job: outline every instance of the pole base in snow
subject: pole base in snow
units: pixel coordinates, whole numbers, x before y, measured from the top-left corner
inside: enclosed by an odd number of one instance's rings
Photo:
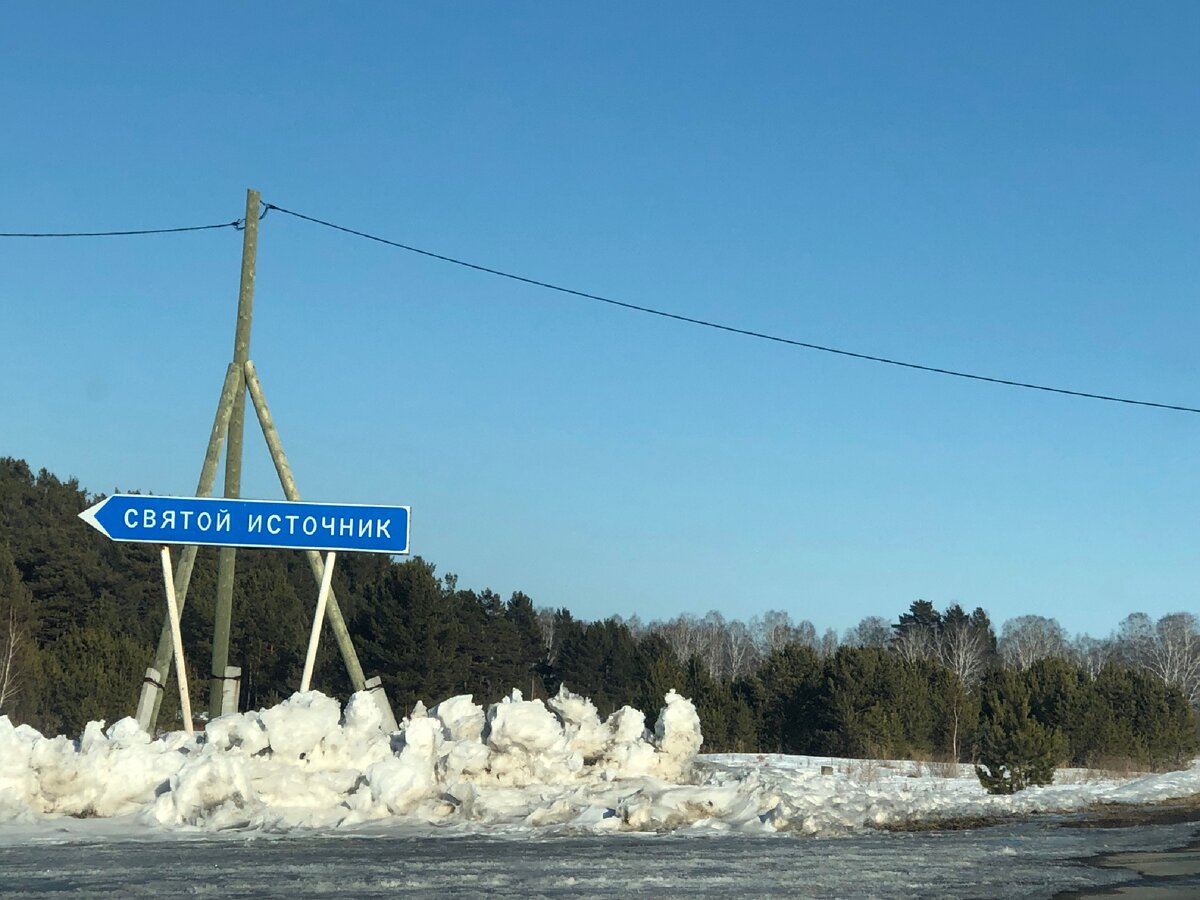
[[[142,685],[136,712],[136,719],[139,726],[148,733],[152,733],[154,715],[158,699],[163,689],[161,681],[161,674],[156,668],[150,667],[146,671]]]
[[[375,676],[364,681],[364,689],[370,692],[372,698],[380,710],[382,717],[382,726],[385,732],[392,733],[398,730],[398,725],[381,680],[381,676]]]

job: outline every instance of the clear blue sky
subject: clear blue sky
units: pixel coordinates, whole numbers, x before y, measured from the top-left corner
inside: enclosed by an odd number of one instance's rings
[[[1082,390],[1200,407],[1200,6],[1193,4],[686,3],[506,4],[58,4],[9,9],[0,39],[4,140],[0,142],[0,232],[197,225],[239,218],[248,186],[275,204],[456,257],[640,304],[853,351]],[[741,619],[775,608],[840,631],[870,614],[893,618],[916,598],[987,608],[997,622],[1029,612],[1057,617],[1068,630],[1107,634],[1127,613],[1196,610],[1200,599],[1200,417],[1022,391],[834,357],[656,319],[527,287],[359,240],[274,213],[262,223],[252,351],[306,500],[412,504],[414,550],[469,587],[527,591],[538,605],[566,606],[581,617],[720,612]],[[233,336],[241,239],[232,229],[190,235],[65,241],[0,240],[1,392],[0,452],[79,480],[90,491],[193,492]],[[281,497],[263,443],[251,433],[243,495]]]

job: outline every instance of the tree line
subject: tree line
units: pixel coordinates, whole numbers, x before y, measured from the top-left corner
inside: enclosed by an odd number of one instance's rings
[[[707,750],[980,761],[1018,738],[1055,764],[1102,765],[1115,759],[1147,769],[1179,765],[1196,751],[1200,679],[1200,624],[1192,614],[1129,615],[1108,638],[1069,637],[1055,619],[1028,614],[1003,623],[998,635],[985,611],[914,601],[893,619],[872,615],[841,635],[775,611],[742,623],[713,613],[661,621],[576,619],[566,608],[541,608],[520,591],[505,599],[490,590],[470,590],[419,557],[401,562],[370,554],[341,554],[333,582],[365,672],[380,675],[398,714],[455,694],[468,693],[488,704],[518,688],[528,697],[550,696],[562,685],[591,697],[603,715],[627,703],[652,713],[672,687],[693,699],[701,716]],[[0,713],[49,733],[76,733],[91,719],[113,720],[131,713],[166,613],[156,548],[108,541],[76,518],[95,499],[77,484],[12,458],[0,459]],[[230,659],[243,670],[241,708],[257,708],[284,700],[298,687],[316,592],[310,569],[300,552],[239,550]],[[216,552],[200,549],[182,625],[193,697],[205,693],[216,592]],[[313,687],[342,697],[351,689],[332,640],[322,641]],[[166,691],[160,723],[179,722],[174,690]]]

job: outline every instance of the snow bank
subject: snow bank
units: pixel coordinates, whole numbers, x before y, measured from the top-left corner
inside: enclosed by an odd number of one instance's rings
[[[1200,793],[1200,767],[1130,780],[1093,780],[1031,788],[1009,798],[986,795],[967,765],[956,778],[921,770],[910,763],[868,763],[782,756],[697,756],[703,738],[692,702],[671,691],[651,730],[641,712],[625,707],[602,721],[591,701],[564,690],[548,701],[524,701],[519,691],[485,710],[466,695],[450,698],[427,711],[420,703],[395,733],[384,733],[378,708],[367,693],[354,695],[343,710],[336,701],[316,692],[298,693],[275,708],[217,718],[195,737],[176,732],[153,741],[128,718],[108,727],[90,722],[79,739],[49,738],[0,716],[0,829],[25,830],[64,816],[106,817],[148,828],[254,829],[337,828],[376,822],[402,823],[426,832],[435,829],[576,832],[647,831],[835,834],[909,822],[968,816],[1004,816],[1077,809],[1099,802],[1149,802]]]
[[[742,754],[709,756],[703,760],[707,771],[702,783],[713,788],[734,788],[737,799],[752,798],[757,802],[762,822],[774,829],[823,836],[958,818],[1003,818],[1084,810],[1100,803],[1141,804],[1200,794],[1200,760],[1181,771],[1149,775],[1134,779],[1102,777],[1085,770],[1059,770],[1059,784],[1031,787],[1009,797],[990,795],[981,787],[971,765],[960,765],[956,775],[947,775],[941,766],[936,772],[910,761],[872,761]],[[745,815],[724,814],[723,821],[746,821]]]
[[[45,816],[131,817],[143,823],[169,827],[236,828],[337,827],[402,815],[429,824],[586,824],[613,818],[612,797],[647,790],[661,791],[671,782],[689,779],[702,738],[692,703],[671,691],[653,732],[646,730],[642,713],[626,707],[602,722],[591,702],[564,689],[548,703],[524,700],[518,691],[485,711],[467,695],[450,698],[428,711],[420,704],[394,735],[384,733],[378,708],[366,692],[354,695],[345,708],[318,692],[298,693],[274,708],[216,718],[199,734],[172,733],[153,741],[128,718],[105,730],[102,722],[89,723],[80,739],[49,738],[0,716],[0,822],[29,822]]]

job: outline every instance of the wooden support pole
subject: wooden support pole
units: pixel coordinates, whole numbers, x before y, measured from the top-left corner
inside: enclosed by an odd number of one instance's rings
[[[255,274],[260,195],[251,188],[247,193],[242,262],[233,361],[238,369],[238,382],[228,432],[224,485],[224,497],[240,497],[240,490],[245,408],[244,365],[249,355]],[[209,704],[210,715],[215,717],[221,714],[225,668],[228,664],[229,639],[232,615],[232,598],[236,559],[236,548],[222,546],[218,553],[218,579],[214,626]]]
[[[245,366],[245,379],[249,393],[286,497],[290,501],[300,501],[301,496],[284,452],[277,429],[272,420],[261,384],[252,361],[246,361]],[[362,691],[365,687],[365,677],[334,592],[331,586],[328,593],[327,615],[354,691]],[[325,568],[320,553],[309,549],[306,553],[315,578],[319,584],[324,580]]]
[[[307,692],[310,687],[321,630],[325,616],[327,601],[330,592],[336,554],[333,550],[326,553],[324,564],[324,570],[320,585],[311,633],[300,688],[300,692]]]
[[[196,491],[198,498],[211,496],[220,457],[220,451],[228,429],[235,393],[241,381],[238,374],[241,367],[231,362],[227,369]],[[144,680],[139,708],[139,720],[149,733],[153,733],[161,704],[163,688],[169,677],[172,654],[172,641],[169,621],[164,620],[152,668],[156,671],[156,678]],[[183,548],[174,581],[180,615],[184,609],[198,547],[191,545]],[[148,703],[149,716],[143,724],[141,709]]]
[[[177,606],[169,547],[165,545],[161,547],[161,561],[166,595],[168,615],[172,636],[184,730],[189,734],[193,733],[192,715],[181,636],[179,610]]]

